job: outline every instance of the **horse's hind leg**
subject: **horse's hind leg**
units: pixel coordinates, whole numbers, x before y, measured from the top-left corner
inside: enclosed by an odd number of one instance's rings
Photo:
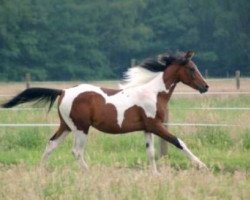
[[[145,132],[146,148],[147,153],[150,165],[151,168],[154,174],[157,174],[158,173],[155,160],[155,156],[154,141],[153,134],[148,132]]]
[[[69,130],[65,125],[61,124],[59,128],[54,135],[50,138],[49,143],[48,143],[43,155],[42,160],[42,162],[46,162],[47,161],[50,154],[57,148],[58,144],[62,142],[69,133]]]
[[[84,169],[88,169],[88,166],[85,160],[84,159],[84,145],[86,144],[87,134],[87,132],[85,135],[85,132],[78,130],[72,132],[74,132],[75,139],[74,144],[72,151],[73,154],[76,159],[81,167]]]

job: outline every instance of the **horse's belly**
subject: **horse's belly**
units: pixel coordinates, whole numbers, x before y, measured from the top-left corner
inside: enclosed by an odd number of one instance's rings
[[[139,107],[132,107],[124,112],[123,117],[122,115],[122,120],[119,120],[119,116],[115,107],[110,104],[109,104],[104,107],[103,107],[97,112],[95,112],[95,116],[93,116],[92,126],[101,131],[109,133],[123,133],[135,131],[144,129],[144,125],[143,120],[140,116],[140,114],[138,111]]]
[[[131,132],[143,130],[143,126],[142,123],[139,123],[135,124],[131,124],[130,126],[120,127],[119,126],[115,126],[111,124],[107,125],[109,124],[102,125],[104,124],[97,125],[93,124],[93,127],[100,131],[107,133],[116,134],[126,133]]]

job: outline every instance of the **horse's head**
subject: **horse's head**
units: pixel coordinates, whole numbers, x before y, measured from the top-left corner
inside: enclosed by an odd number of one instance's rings
[[[164,73],[167,77],[168,76],[170,72],[175,78],[175,82],[181,82],[197,90],[201,93],[203,93],[207,92],[209,87],[197,67],[195,63],[191,60],[194,55],[194,52],[190,51],[189,51],[178,57],[176,57],[172,58],[172,60],[168,58],[171,62],[170,66],[165,69]]]
[[[195,63],[191,60],[194,55],[194,52],[190,51],[188,51],[183,57],[183,62],[180,63],[180,68],[178,72],[179,81],[197,90],[201,93],[207,92],[209,87],[197,67]]]

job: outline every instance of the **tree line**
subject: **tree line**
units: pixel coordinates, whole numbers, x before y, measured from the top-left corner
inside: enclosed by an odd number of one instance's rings
[[[78,80],[111,79],[121,78],[122,74],[130,65],[130,60],[135,57],[139,62],[145,58],[170,50],[174,51],[178,50],[182,51],[193,50],[197,52],[195,61],[203,73],[207,68],[210,76],[224,76],[228,74],[233,74],[235,70],[240,70],[243,75],[250,75],[250,25],[249,11],[250,7],[248,0],[177,0],[65,0],[0,0],[0,81],[20,81],[26,73],[31,73],[33,79],[41,81],[46,80]]]

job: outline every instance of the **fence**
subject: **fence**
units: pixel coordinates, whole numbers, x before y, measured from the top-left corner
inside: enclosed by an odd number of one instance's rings
[[[171,126],[187,126],[208,127],[236,127],[241,125],[233,124],[227,124],[217,123],[219,124],[211,123],[170,123],[169,120],[169,116],[167,112],[166,114],[165,123],[166,127]],[[168,108],[168,111],[175,110],[219,110],[238,111],[250,111],[250,107],[191,107],[187,108],[183,107],[180,108],[175,107],[171,108]],[[59,125],[60,124],[51,123],[53,124],[36,123],[30,124],[32,123],[14,124],[6,124],[0,123],[0,127],[54,127]],[[230,95],[249,95],[250,93],[250,92],[211,92],[203,95],[221,95],[225,94]],[[9,108],[11,109],[0,108],[0,111],[15,111],[36,110],[44,110],[44,108],[20,108],[16,107],[18,108]],[[195,92],[175,92],[174,95],[196,95],[199,93]],[[0,97],[10,97],[14,95],[8,95],[2,94]]]

